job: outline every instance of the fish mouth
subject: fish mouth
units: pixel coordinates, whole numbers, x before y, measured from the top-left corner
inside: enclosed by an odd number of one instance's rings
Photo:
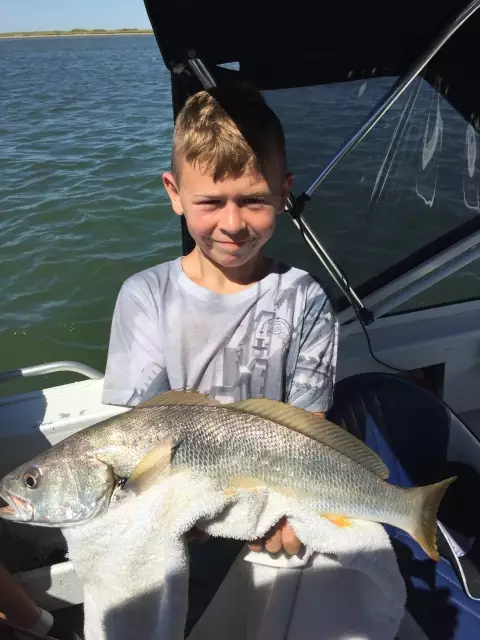
[[[25,500],[17,496],[13,496],[4,490],[0,496],[0,517],[6,519],[26,521],[29,521],[33,519],[33,506]]]
[[[14,510],[6,500],[5,501],[1,495],[0,497],[0,517],[2,517],[14,514]]]

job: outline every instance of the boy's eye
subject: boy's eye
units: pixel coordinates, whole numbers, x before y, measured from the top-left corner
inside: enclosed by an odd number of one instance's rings
[[[219,207],[221,205],[221,201],[219,200],[204,200],[206,201],[201,201],[197,203],[199,205],[203,207],[212,209],[215,208]]]
[[[248,198],[244,200],[244,205],[253,208],[259,208],[263,206],[264,206],[265,202],[264,200],[256,198]]]

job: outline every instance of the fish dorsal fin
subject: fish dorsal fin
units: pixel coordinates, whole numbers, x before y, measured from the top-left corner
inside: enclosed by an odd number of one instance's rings
[[[198,405],[217,406],[221,404],[215,399],[207,395],[195,391],[185,390],[173,390],[158,395],[137,405],[138,408],[148,407],[170,405]]]
[[[349,432],[328,420],[303,409],[277,401],[266,399],[250,399],[222,406],[226,408],[252,414],[265,419],[270,420],[311,438],[349,457],[382,479],[386,479],[390,472],[378,455],[360,440]]]
[[[157,443],[153,448],[138,464],[128,479],[124,488],[132,491],[138,495],[155,484],[168,474],[172,458],[179,445],[174,446],[171,435]]]

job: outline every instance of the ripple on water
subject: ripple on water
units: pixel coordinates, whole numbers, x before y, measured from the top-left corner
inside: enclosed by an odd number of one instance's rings
[[[59,358],[73,358],[91,362],[91,351],[104,354],[112,309],[121,282],[134,272],[179,254],[179,222],[171,213],[161,185],[160,173],[169,167],[172,118],[168,76],[162,64],[154,37],[92,38],[1,42],[2,56],[0,106],[2,114],[0,171],[3,181],[0,196],[0,243],[2,296],[0,304],[0,345],[1,369]]]

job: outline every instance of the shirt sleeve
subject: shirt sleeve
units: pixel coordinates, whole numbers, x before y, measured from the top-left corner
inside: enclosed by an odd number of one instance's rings
[[[308,296],[303,319],[301,325],[298,354],[293,371],[289,377],[287,403],[315,412],[326,412],[330,407],[332,402],[336,368],[338,344],[338,319],[330,300],[320,285],[316,284],[313,295]]]
[[[102,403],[126,406],[133,406],[158,394],[169,390],[169,383],[161,341],[158,313],[153,299],[132,282],[127,280],[121,288],[116,303],[113,316],[102,399]]]

